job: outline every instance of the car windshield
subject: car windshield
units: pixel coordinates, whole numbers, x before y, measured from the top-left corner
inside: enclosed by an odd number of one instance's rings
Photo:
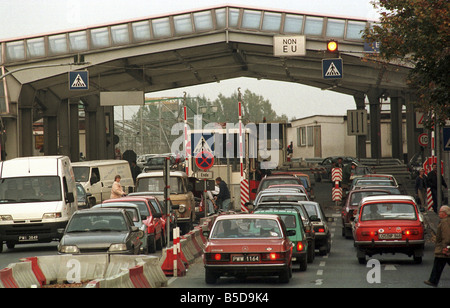
[[[144,177],[139,179],[136,192],[163,192],[165,187],[163,177]],[[170,193],[185,193],[183,182],[181,177],[177,177],[171,176],[170,179]]]
[[[280,195],[278,194],[276,195],[262,196],[260,200],[260,202],[276,202],[291,201],[289,202],[295,201],[293,202],[302,201],[307,201],[307,199],[306,195],[302,194],[303,195]]]
[[[0,203],[10,203],[33,202],[61,201],[62,199],[60,177],[56,176],[37,176],[33,177],[4,178],[0,180]]]
[[[246,218],[244,219],[227,219],[218,221],[215,225],[210,238],[218,239],[223,238],[282,238],[282,232],[279,223],[273,219],[266,219]]]
[[[354,206],[354,205],[358,205],[362,199],[363,198],[368,196],[383,195],[387,195],[390,193],[386,192],[381,192],[365,191],[361,190],[363,191],[358,191],[354,193],[352,193],[350,201],[350,204]]]
[[[150,216],[150,214],[146,203],[144,202],[146,201],[134,201],[130,200],[123,203],[133,204],[137,205],[142,216],[146,216],[144,217]],[[116,202],[108,202],[108,204],[114,203]]]
[[[416,220],[417,218],[415,208],[413,204],[405,203],[377,203],[375,204],[368,204],[362,207],[361,219],[362,221],[381,220]]]
[[[294,215],[288,214],[279,214],[280,217],[284,223],[287,229],[294,229],[297,227],[297,223]]]
[[[367,185],[374,186],[393,186],[395,185],[393,181],[387,180],[358,180],[355,185],[358,186],[369,186]]]
[[[281,178],[279,179],[273,178],[275,179],[269,179],[262,181],[261,186],[261,190],[263,190],[267,188],[272,185],[283,184],[299,184],[298,180],[297,179],[293,177],[292,179]]]
[[[128,229],[124,216],[120,213],[95,213],[91,212],[89,213],[75,214],[68,225],[66,231],[67,233],[78,232],[85,232],[108,231],[127,231]]]
[[[89,180],[90,172],[90,167],[73,166],[73,171],[76,183],[77,182],[86,182]]]
[[[314,215],[318,217],[320,217],[317,211],[317,209],[315,205],[313,204],[303,204],[307,212],[310,217]]]

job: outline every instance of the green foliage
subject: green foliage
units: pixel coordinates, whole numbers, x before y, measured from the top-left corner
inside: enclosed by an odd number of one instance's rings
[[[425,112],[434,111],[441,121],[450,118],[450,104],[449,100],[450,92],[450,44],[449,40],[450,34],[450,2],[446,0],[379,0],[373,2],[374,7],[380,11],[380,22],[370,29],[366,29],[364,36],[368,42],[380,42],[380,52],[378,60],[384,60],[388,61],[399,60],[414,65],[407,82],[416,93],[418,100],[418,109]]]

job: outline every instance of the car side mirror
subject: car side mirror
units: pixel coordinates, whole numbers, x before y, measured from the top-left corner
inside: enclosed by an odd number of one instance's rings
[[[203,231],[202,233],[205,238],[209,238],[210,232],[211,231]]]
[[[320,221],[320,218],[316,215],[311,215],[310,218],[311,221]]]
[[[254,206],[253,203],[249,202],[246,202],[245,205],[249,210],[249,211],[253,211],[254,210]]]
[[[296,234],[296,230],[287,230],[287,236],[295,236]]]
[[[68,192],[67,191],[66,196],[65,198],[67,203],[73,203],[75,199],[74,198],[74,194],[72,192]]]

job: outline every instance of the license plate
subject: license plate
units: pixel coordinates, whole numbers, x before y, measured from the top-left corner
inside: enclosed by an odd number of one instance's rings
[[[236,256],[232,256],[232,261],[235,262],[259,262],[260,258],[260,256],[258,255],[234,255]]]
[[[387,233],[385,234],[379,234],[379,239],[400,239],[402,238],[402,234],[400,233]]]
[[[38,241],[38,235],[23,235],[18,237],[19,242],[27,242]]]

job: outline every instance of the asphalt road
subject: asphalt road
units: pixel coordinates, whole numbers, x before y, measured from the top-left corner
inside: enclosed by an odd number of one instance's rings
[[[427,232],[427,242],[425,248],[425,253],[422,264],[414,264],[412,259],[403,254],[389,255],[376,255],[373,262],[368,262],[367,266],[359,264],[356,256],[356,252],[352,241],[341,236],[340,207],[335,206],[331,199],[331,183],[326,181],[316,184],[316,198],[323,206],[327,216],[334,217],[335,221],[330,224],[332,235],[332,246],[330,254],[323,256],[316,255],[314,262],[309,264],[306,272],[295,270],[289,284],[279,284],[276,278],[266,278],[250,277],[244,280],[240,280],[233,278],[220,278],[214,286],[207,285],[204,280],[204,270],[201,258],[197,259],[195,263],[190,265],[185,277],[169,278],[169,288],[274,288],[297,288],[301,287],[314,288],[428,288],[423,282],[428,278],[432,268],[434,244],[431,240],[431,232]],[[0,256],[0,269],[6,267],[11,263],[18,262],[20,258],[35,256],[52,255],[57,254],[57,242],[46,244],[18,245],[13,249],[8,249],[5,244],[3,252]],[[450,288],[450,267],[446,267],[443,273],[439,288]],[[158,251],[156,255],[161,255]]]

